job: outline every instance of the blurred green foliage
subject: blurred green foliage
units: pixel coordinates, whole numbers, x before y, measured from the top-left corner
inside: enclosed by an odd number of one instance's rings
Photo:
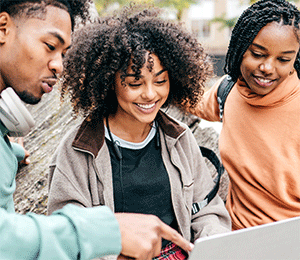
[[[114,5],[118,5],[118,7],[121,7],[130,3],[130,2],[141,3],[146,3],[151,4],[155,6],[162,7],[167,7],[174,8],[177,12],[177,18],[180,22],[182,15],[185,9],[188,9],[191,4],[197,3],[197,0],[94,0],[95,5],[98,12],[100,16],[106,14],[110,12],[110,8]]]

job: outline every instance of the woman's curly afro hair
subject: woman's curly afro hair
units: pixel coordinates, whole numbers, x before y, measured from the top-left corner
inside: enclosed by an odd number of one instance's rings
[[[145,62],[151,71],[151,61],[145,61],[146,52],[156,55],[164,68],[168,71],[170,80],[170,93],[164,107],[171,103],[182,107],[188,102],[190,106],[194,106],[203,93],[203,83],[212,72],[212,68],[208,58],[199,42],[179,24],[167,21],[159,17],[161,10],[153,7],[130,4],[121,10],[119,14],[105,18],[78,30],[74,36],[73,47],[68,51],[64,66],[65,66],[62,88],[62,97],[66,93],[71,94],[71,100],[75,114],[81,113],[83,116],[92,115],[98,119],[116,112],[117,106],[117,101],[114,90],[114,84],[116,73],[120,71],[121,75],[125,75],[129,65],[138,77]]]
[[[74,28],[75,24],[77,18],[84,23],[88,20],[89,16],[89,11],[90,5],[92,0],[0,0],[0,12],[7,12],[12,16],[16,16],[25,15],[28,17],[42,17],[42,15],[46,13],[46,7],[50,5],[66,10],[70,14],[72,25],[72,29]]]
[[[260,0],[245,10],[239,18],[232,32],[231,40],[230,41],[225,64],[224,71],[231,76],[235,82],[241,74],[240,67],[242,60],[244,54],[251,44],[261,29],[269,23],[274,22],[280,23],[281,22],[285,25],[293,26],[296,36],[299,42],[299,31],[300,13],[296,6],[284,0]],[[298,54],[294,65],[299,77],[300,73],[300,56],[298,51]]]

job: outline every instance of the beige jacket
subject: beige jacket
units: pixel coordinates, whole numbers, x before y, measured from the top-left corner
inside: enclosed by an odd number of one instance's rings
[[[229,215],[225,208],[223,201],[217,196],[195,216],[191,214],[192,203],[202,201],[214,184],[195,139],[193,135],[186,125],[171,118],[160,111],[156,119],[159,125],[162,157],[170,179],[172,201],[176,218],[179,226],[179,232],[188,240],[192,241],[201,236],[206,236],[231,230],[231,224]],[[69,203],[77,204],[83,207],[91,207],[101,205],[106,205],[114,211],[113,190],[112,172],[109,151],[104,138],[104,126],[102,121],[93,126],[90,122],[85,121],[66,135],[55,153],[50,167],[48,212],[49,214]]]

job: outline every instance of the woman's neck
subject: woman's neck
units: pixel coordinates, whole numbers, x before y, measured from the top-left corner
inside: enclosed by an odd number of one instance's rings
[[[151,129],[152,125],[152,124],[147,123],[143,123],[136,121],[131,121],[119,118],[118,116],[113,115],[109,115],[108,118],[109,129],[113,134],[126,141],[138,143],[144,141],[148,135]],[[104,120],[106,127],[106,120]]]

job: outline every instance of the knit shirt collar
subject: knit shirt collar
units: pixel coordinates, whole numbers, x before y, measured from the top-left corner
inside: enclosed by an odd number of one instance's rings
[[[86,118],[80,126],[75,138],[72,143],[72,146],[82,150],[85,150],[90,152],[96,157],[104,142],[105,134],[104,125],[103,120],[95,121],[97,122],[89,121]],[[162,129],[164,133],[170,137],[175,139],[179,137],[185,130],[180,124],[161,111],[159,111],[155,119],[158,124]]]

